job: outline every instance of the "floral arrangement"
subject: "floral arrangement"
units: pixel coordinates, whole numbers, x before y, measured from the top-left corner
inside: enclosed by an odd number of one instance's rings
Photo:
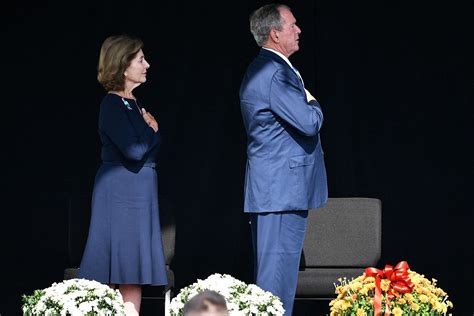
[[[22,299],[23,303],[22,309],[24,316],[34,316],[39,315],[50,316],[54,315],[69,316],[96,315],[125,315],[123,299],[119,291],[98,282],[82,279],[71,279],[58,283],[54,283],[48,288],[41,290],[35,290],[32,295],[23,295]]]
[[[267,291],[265,291],[253,284],[247,284],[226,274],[220,274],[216,273],[203,280],[198,279],[197,282],[181,289],[178,295],[171,300],[170,309],[171,316],[183,316],[183,308],[186,302],[199,293],[207,289],[212,290],[224,296],[230,316],[247,315],[269,316],[273,315],[277,316],[285,314],[281,300],[278,297]]]
[[[386,265],[384,270],[379,270],[371,267],[366,269],[364,274],[349,282],[345,279],[339,279],[339,285],[335,284],[336,288],[335,293],[338,294],[337,298],[330,302],[330,316],[340,316],[353,315],[360,316],[371,315],[380,316],[383,311],[385,316],[392,315],[398,316],[405,315],[446,315],[448,308],[452,308],[453,304],[447,299],[448,295],[441,289],[436,287],[437,279],[428,280],[424,276],[410,270],[407,262],[403,261],[394,266]]]

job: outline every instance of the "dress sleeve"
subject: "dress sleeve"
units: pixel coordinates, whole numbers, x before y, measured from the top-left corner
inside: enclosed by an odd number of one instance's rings
[[[323,114],[320,105],[316,100],[307,102],[305,94],[299,88],[296,76],[292,76],[289,69],[279,69],[274,75],[272,79],[270,91],[270,107],[272,111],[302,134],[308,136],[315,136],[319,131],[323,122]]]
[[[158,143],[158,136],[152,128],[145,125],[142,131],[137,131],[132,125],[132,124],[125,110],[127,109],[116,104],[111,103],[102,105],[100,113],[100,126],[103,131],[118,148],[127,159],[135,161],[139,161],[143,159],[146,154]]]

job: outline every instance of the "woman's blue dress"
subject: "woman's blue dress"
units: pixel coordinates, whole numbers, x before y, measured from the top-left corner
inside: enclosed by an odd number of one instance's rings
[[[138,110],[139,106],[134,100],[123,98],[115,94],[107,94],[100,105],[99,124],[99,132],[102,145],[102,163],[96,175],[92,200],[92,207],[90,228],[78,275],[79,278],[91,279],[107,284],[139,284],[162,285],[167,284],[166,271],[160,227],[158,200],[158,183],[155,168],[156,157],[159,145],[159,134],[146,124]]]

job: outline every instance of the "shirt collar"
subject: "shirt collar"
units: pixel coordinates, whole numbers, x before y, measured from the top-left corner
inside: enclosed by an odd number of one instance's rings
[[[277,51],[270,48],[262,47],[262,48],[272,52],[276,54],[280,57],[292,68],[294,67],[292,65],[288,58],[281,53]]]

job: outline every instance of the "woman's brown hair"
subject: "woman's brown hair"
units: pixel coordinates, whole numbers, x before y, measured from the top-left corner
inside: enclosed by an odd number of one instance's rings
[[[120,91],[124,89],[125,80],[124,73],[135,56],[143,46],[143,42],[138,38],[127,35],[114,35],[105,39],[101,47],[98,68],[98,72],[97,79],[107,91]]]

